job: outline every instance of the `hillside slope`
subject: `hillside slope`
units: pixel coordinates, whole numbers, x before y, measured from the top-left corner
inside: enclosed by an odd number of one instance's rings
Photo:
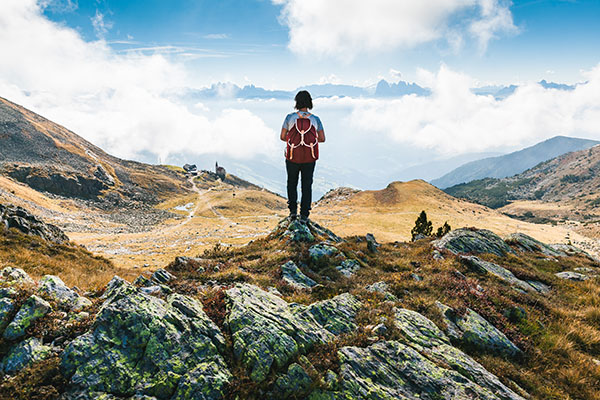
[[[543,162],[569,152],[587,149],[595,145],[600,144],[598,141],[560,136],[557,136],[530,147],[511,153],[501,156],[485,158],[480,160],[470,162],[463,165],[437,179],[432,180],[431,183],[437,187],[443,189],[459,184],[485,178],[503,178],[518,174]]]
[[[158,166],[123,160],[108,154],[69,130],[1,97],[0,100],[0,174],[24,183],[37,190],[72,198],[90,199],[106,206],[115,205],[130,206],[144,204],[155,204],[168,197],[186,192],[190,189],[184,177],[163,166]]]
[[[369,232],[384,241],[401,241],[410,239],[410,231],[421,211],[425,210],[435,229],[446,221],[453,227],[471,226],[491,229],[500,234],[508,234],[519,231],[526,233],[540,240],[548,242],[563,242],[570,232],[567,227],[532,224],[510,218],[499,212],[478,204],[455,198],[421,180],[405,182],[395,182],[378,191],[360,191],[344,188],[331,191],[315,204],[311,217],[320,223],[324,224],[344,236],[359,235]],[[571,235],[580,245],[587,247],[591,241],[577,235]]]

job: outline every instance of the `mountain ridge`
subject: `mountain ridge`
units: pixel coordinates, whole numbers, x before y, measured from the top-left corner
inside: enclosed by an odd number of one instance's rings
[[[429,181],[434,185],[442,189],[445,189],[455,185],[479,179],[488,178],[502,178],[511,176],[522,172],[535,166],[540,163],[569,152],[586,149],[600,143],[599,141],[561,136],[556,136],[551,138],[517,151],[507,154],[469,162],[438,178]]]

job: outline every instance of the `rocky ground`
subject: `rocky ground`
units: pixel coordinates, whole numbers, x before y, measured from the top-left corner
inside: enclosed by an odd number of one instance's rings
[[[413,243],[378,244],[374,236],[342,238],[316,223],[303,224],[285,219],[267,236],[235,250],[216,246],[199,258],[177,257],[167,268],[143,275],[130,282],[115,276],[105,287],[85,292],[66,286],[58,276],[46,275],[36,281],[16,265],[4,267],[0,272],[0,372],[0,397],[15,399],[427,399],[493,399],[600,398],[595,388],[600,382],[600,347],[598,262],[573,246],[550,246],[522,234],[503,239],[487,230],[455,229],[438,241],[423,239]]]

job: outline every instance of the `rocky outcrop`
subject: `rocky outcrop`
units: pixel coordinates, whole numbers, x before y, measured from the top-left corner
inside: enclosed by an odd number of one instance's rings
[[[343,275],[349,278],[350,277],[354,275],[360,268],[360,264],[357,260],[351,259],[347,259],[343,261],[335,268]]]
[[[288,217],[281,221],[271,235],[273,237],[290,240],[293,242],[304,242],[327,241],[333,243],[341,243],[343,240],[328,229],[310,220],[306,223],[296,219],[292,219]]]
[[[73,290],[67,287],[59,277],[51,275],[45,275],[39,282],[39,287],[38,292],[43,295],[52,299],[58,303],[62,308],[75,311],[80,311],[84,308],[89,306],[92,304],[90,300],[80,295]]]
[[[462,262],[475,272],[483,274],[489,273],[505,281],[512,286],[527,292],[537,292],[543,294],[550,292],[550,287],[542,282],[536,281],[525,281],[517,278],[512,272],[501,266],[491,262],[486,261],[474,256],[460,256]]]
[[[36,320],[44,316],[50,312],[52,308],[48,302],[41,298],[35,295],[32,295],[25,301],[13,319],[4,330],[3,337],[8,340],[14,340],[24,336],[28,327]]]
[[[478,349],[485,352],[494,352],[510,356],[514,356],[521,353],[521,350],[510,341],[505,335],[477,313],[468,308],[462,316],[451,308],[437,301],[436,305],[442,313],[446,327],[445,332],[451,339],[470,347]]]
[[[525,252],[539,252],[547,256],[554,257],[564,256],[567,255],[563,252],[554,248],[527,235],[522,233],[514,233],[507,236],[506,241],[509,244],[514,245],[518,249]]]
[[[263,382],[271,370],[280,370],[297,354],[304,353],[317,343],[324,343],[333,340],[335,334],[346,332],[355,327],[353,319],[360,305],[352,295],[344,295],[308,306],[290,304],[275,295],[249,284],[239,284],[226,291],[228,306],[227,324],[232,335],[234,356],[248,369],[252,380],[256,382]]]
[[[450,399],[523,400],[523,398],[504,385],[492,374],[470,357],[450,344],[448,337],[428,319],[416,312],[404,309],[396,309],[396,325],[405,337],[405,341],[380,341],[366,348],[354,347],[343,347],[338,353],[340,364],[340,379],[336,389],[327,391],[316,391],[308,398],[312,400],[331,399],[352,399],[357,398],[370,400],[389,399]]]
[[[304,274],[293,261],[289,261],[281,266],[282,275],[282,279],[292,286],[298,289],[310,289],[318,284],[313,280]]]
[[[69,239],[60,228],[44,222],[40,219],[31,214],[26,210],[20,207],[14,206],[7,206],[0,204],[0,230],[3,228],[15,228],[26,234],[38,236],[48,241],[61,244],[69,241]]]
[[[574,281],[584,281],[590,278],[589,277],[588,275],[582,274],[578,272],[570,271],[565,271],[557,273],[554,275],[562,279]]]
[[[189,297],[177,294],[169,296],[166,301],[146,294],[116,276],[108,286],[104,302],[90,331],[77,338],[67,346],[62,355],[61,369],[70,382],[73,391],[110,393],[119,396],[147,395],[160,399],[223,399],[225,387],[232,377],[218,349],[224,349],[225,341],[217,326],[206,316],[200,303]]]
[[[43,345],[39,339],[32,337],[14,346],[0,364],[0,371],[7,374],[13,374],[29,366],[34,363],[42,360],[48,357],[52,352],[52,348],[49,346]]]
[[[456,254],[473,254],[490,253],[499,256],[504,256],[508,254],[514,254],[514,252],[504,240],[494,233],[486,229],[460,228],[447,233],[440,239],[433,242],[434,247],[440,250],[444,249]]]

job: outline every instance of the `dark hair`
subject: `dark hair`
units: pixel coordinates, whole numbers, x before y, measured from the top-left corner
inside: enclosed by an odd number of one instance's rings
[[[313,109],[313,105],[311,96],[309,92],[305,90],[298,92],[295,97],[295,108],[299,110],[303,108]]]

